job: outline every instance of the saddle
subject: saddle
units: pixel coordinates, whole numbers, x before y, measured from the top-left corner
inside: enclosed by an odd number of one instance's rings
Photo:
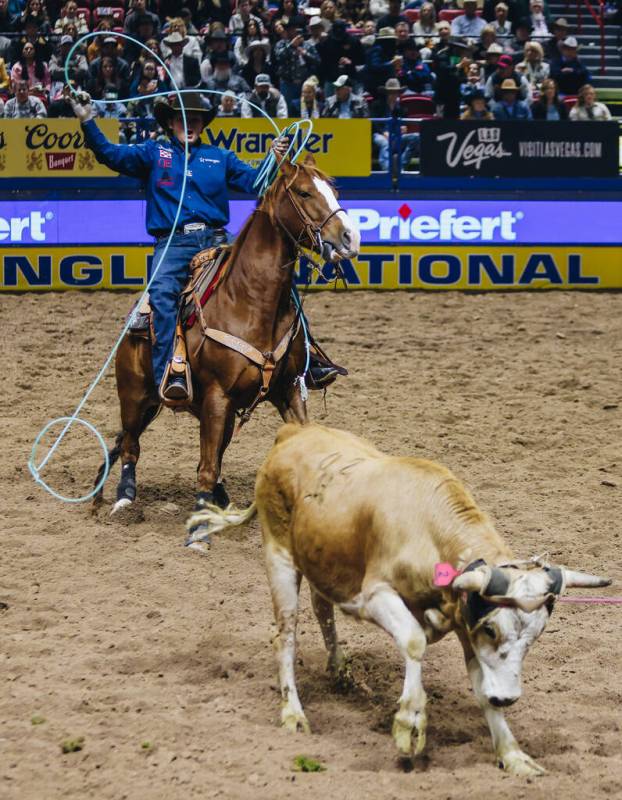
[[[225,274],[232,248],[229,244],[205,249],[196,254],[189,263],[190,279],[181,294],[179,321],[183,330],[187,330],[193,326],[197,317],[197,309],[196,300],[202,308],[215,290]],[[146,293],[140,303],[136,303],[128,316],[130,333],[154,340],[149,297]]]

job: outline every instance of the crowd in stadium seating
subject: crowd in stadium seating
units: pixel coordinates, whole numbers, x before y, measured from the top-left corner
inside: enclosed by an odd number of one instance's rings
[[[278,6],[259,0],[188,0],[183,8],[177,0],[43,0],[0,0],[0,117],[74,116],[63,95],[67,58],[76,38],[91,31],[101,33],[74,50],[67,70],[73,86],[90,92],[102,117],[152,117],[155,92],[172,89],[160,59],[165,62],[179,88],[200,87],[226,93],[212,96],[220,117],[257,117],[257,105],[275,117],[389,118],[443,116],[447,118],[517,120],[609,120],[609,109],[598,101],[572,31],[565,19],[550,19],[546,0],[349,0],[279,0]],[[388,159],[388,123],[374,122],[374,139],[381,164]],[[402,161],[407,162],[416,145],[416,135],[404,128]],[[148,51],[114,35],[123,31],[147,45]]]

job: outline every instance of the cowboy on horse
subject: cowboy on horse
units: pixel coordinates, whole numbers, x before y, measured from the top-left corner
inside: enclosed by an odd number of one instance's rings
[[[190,390],[184,374],[169,370],[166,385],[161,385],[173,353],[179,297],[188,280],[190,263],[195,254],[207,248],[228,243],[225,227],[229,221],[228,188],[252,194],[258,170],[241,161],[232,151],[202,143],[201,132],[215,118],[216,108],[205,103],[198,92],[182,94],[187,126],[188,158],[185,195],[180,215],[163,261],[161,257],[172,230],[178,206],[185,162],[185,134],[179,94],[170,102],[156,102],[154,114],[171,141],[166,143],[151,140],[137,145],[118,145],[110,143],[94,122],[95,113],[88,94],[69,95],[70,104],[82,126],[86,142],[99,162],[116,171],[142,180],[146,190],[146,224],[148,232],[155,238],[154,257],[157,270],[149,291],[154,339],[152,346],[153,377],[163,400],[182,402],[189,398]],[[338,373],[334,366],[316,361],[311,353],[309,388],[323,388],[334,380]],[[274,141],[271,149],[280,162],[289,144],[283,136]]]

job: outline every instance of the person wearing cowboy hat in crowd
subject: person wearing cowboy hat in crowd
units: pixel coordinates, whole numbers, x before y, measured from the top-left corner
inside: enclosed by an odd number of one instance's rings
[[[274,81],[274,73],[271,65],[270,56],[270,46],[266,47],[264,43],[259,41],[254,41],[249,43],[248,50],[248,61],[241,70],[240,74],[249,86],[254,86],[256,77],[260,74],[268,74]]]
[[[467,107],[459,118],[462,120],[493,120],[494,116],[488,107],[485,95],[481,88],[474,86],[469,89],[464,95],[464,99],[467,105]]]
[[[363,74],[365,87],[368,92],[375,95],[379,87],[384,85],[388,79],[396,76],[403,64],[403,57],[396,52],[397,46],[397,39],[394,29],[390,27],[379,28],[374,45],[367,51],[365,68]]]
[[[285,119],[288,115],[288,108],[283,95],[272,85],[269,74],[259,74],[256,78],[254,84],[254,88],[248,98],[243,100],[241,106],[241,116],[244,118],[251,118],[263,116],[255,106],[262,108],[270,117]]]
[[[113,170],[143,180],[146,193],[146,228],[155,239],[154,264],[159,266],[150,288],[150,303],[152,308],[155,339],[152,351],[153,371],[156,387],[161,385],[167,363],[172,355],[179,297],[187,281],[190,260],[199,250],[228,241],[225,227],[229,221],[228,189],[255,194],[254,183],[259,170],[243,162],[231,151],[201,142],[201,132],[215,117],[215,108],[206,104],[198,92],[181,95],[187,123],[187,139],[184,128],[179,95],[175,95],[172,101],[156,103],[154,114],[170,139],[165,143],[150,140],[136,145],[115,145],[109,141],[94,122],[95,111],[88,95],[69,97],[72,107],[81,124],[86,144],[94,153],[98,161]],[[174,379],[160,391],[165,398],[183,400],[189,396],[185,381]],[[174,230],[173,226],[179,202],[184,170],[187,177],[186,189],[180,217]],[[279,162],[287,150],[288,142],[279,138],[271,146]],[[313,376],[320,385],[327,380],[320,367]],[[158,264],[172,232],[171,242],[163,262]],[[186,167],[184,144],[187,140],[189,159]],[[329,368],[330,378],[334,377],[334,370]]]
[[[483,9],[483,0],[457,0],[458,7],[463,9],[464,13],[456,17],[451,24],[451,30],[452,36],[464,39],[479,39],[483,28],[488,24],[483,17],[477,15],[477,11]]]
[[[220,98],[220,102],[217,109],[216,117],[221,118],[233,117],[238,118],[242,116],[241,111],[241,106],[239,98],[231,91],[227,90]]]
[[[578,43],[575,37],[569,36],[562,41],[561,48],[561,55],[551,63],[550,75],[556,82],[561,96],[572,95],[577,95],[581,87],[592,80],[589,70],[578,58]]]
[[[260,29],[255,20],[251,17],[246,24],[243,32],[241,36],[237,37],[234,43],[233,51],[238,67],[241,68],[248,62],[249,54],[249,46],[253,43],[257,44],[267,49],[268,57],[270,54],[270,40],[263,33]]]
[[[399,79],[404,86],[410,91],[416,94],[431,96],[433,92],[434,76],[428,64],[422,60],[419,47],[413,38],[409,38],[404,44],[402,48],[402,53],[403,59],[402,66],[399,72]]]
[[[202,81],[199,61],[196,57],[184,54],[183,50],[188,41],[188,36],[184,37],[178,31],[174,31],[162,40],[170,49],[171,53],[165,60],[166,65],[170,71],[173,79],[178,88],[194,88],[199,86]]]
[[[487,49],[483,65],[483,70],[486,81],[497,68],[498,60],[503,53],[503,47],[494,41]]]
[[[567,38],[570,34],[570,26],[565,18],[558,18],[552,23],[551,27],[552,37],[543,45],[545,58],[547,61],[551,62],[559,58],[561,54],[561,47],[563,40]]]
[[[239,96],[248,94],[251,90],[247,83],[243,77],[234,73],[232,67],[233,55],[229,53],[217,53],[212,60],[213,73],[204,85],[208,89],[223,92],[228,90],[232,91]]]
[[[499,57],[495,71],[491,74],[486,83],[484,88],[485,94],[488,100],[501,100],[500,86],[503,81],[508,79],[512,79],[518,88],[520,100],[526,100],[530,106],[532,98],[532,88],[525,76],[518,73],[515,68],[512,58],[505,54]]]
[[[407,115],[401,106],[400,95],[405,91],[397,78],[389,78],[382,88],[384,94],[373,102],[370,109],[370,117],[375,118],[391,118],[398,119]],[[390,152],[391,140],[388,122],[374,122],[372,125],[373,137],[372,141],[378,152],[379,169],[387,171],[390,167]],[[401,169],[406,170],[413,156],[419,153],[419,133],[409,133],[406,126],[402,124],[399,144]]]
[[[439,41],[432,50],[432,70],[436,77],[434,100],[436,104],[442,108],[442,117],[448,119],[458,119],[460,112],[460,87],[465,77],[464,71],[470,62],[470,47],[459,40],[450,38],[450,25],[444,21],[440,21],[438,28],[439,32]]]
[[[322,38],[317,47],[320,63],[318,76],[326,98],[335,93],[334,82],[339,76],[345,74],[350,78],[353,85],[359,85],[358,68],[362,66],[366,60],[365,52],[359,38],[348,33],[346,20],[335,19],[328,34]]]
[[[210,32],[205,37],[205,42],[204,57],[200,65],[202,81],[206,82],[213,72],[213,60],[216,55],[229,53],[229,37],[225,31],[218,23],[214,23],[210,28]]]
[[[511,78],[506,78],[501,83],[500,88],[501,100],[493,104],[492,111],[495,120],[527,120],[531,119],[531,114],[530,109],[527,103],[518,99],[519,91],[519,87],[515,81]]]
[[[322,117],[348,119],[368,117],[368,107],[366,101],[360,96],[353,93],[351,79],[346,75],[341,75],[334,83],[335,94],[328,98],[322,113]]]

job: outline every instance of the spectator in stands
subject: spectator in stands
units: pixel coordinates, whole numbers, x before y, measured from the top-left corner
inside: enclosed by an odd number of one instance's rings
[[[464,75],[464,68],[471,64],[468,55],[468,47],[461,42],[450,38],[450,27],[442,20],[439,24],[439,41],[432,50],[432,70],[436,76],[435,91],[435,103],[442,108],[442,117],[449,119],[458,119],[460,111],[460,88]]]
[[[0,91],[8,93],[10,88],[10,75],[5,62],[4,58],[0,58]]]
[[[233,52],[235,57],[238,68],[242,68],[248,61],[249,53],[248,49],[251,42],[259,42],[261,46],[267,47],[270,56],[270,43],[268,38],[264,35],[255,19],[251,18],[245,24],[243,32],[235,41]]]
[[[542,81],[540,98],[531,105],[532,118],[535,120],[546,120],[553,121],[566,120],[568,117],[568,111],[566,105],[559,100],[557,86],[554,80],[547,78]]]
[[[401,169],[406,170],[413,156],[417,154],[419,147],[419,133],[409,133],[407,127],[396,122],[392,125],[388,122],[372,122],[372,136],[373,144],[377,148],[379,165],[382,170],[388,170],[390,165],[390,148],[392,144],[390,133],[391,126],[394,130],[399,125],[400,134],[399,141]],[[400,99],[403,89],[396,78],[389,78],[381,89],[382,95],[372,103],[370,111],[373,118],[399,120],[407,115],[401,104]],[[393,143],[397,145],[397,139]]]
[[[534,90],[539,90],[541,84],[544,79],[548,78],[550,69],[549,64],[543,60],[544,55],[542,46],[539,42],[531,41],[526,44],[524,51],[524,60],[516,65],[516,71],[525,76]]]
[[[388,0],[388,11],[377,19],[376,23],[378,29],[385,27],[395,28],[398,23],[401,22],[408,24],[406,17],[401,12],[401,0]]]
[[[104,95],[104,91],[113,85],[117,93],[117,97],[127,97],[129,88],[128,81],[120,73],[118,64],[119,60],[109,56],[103,56],[99,61],[97,72],[90,82],[89,92],[94,99],[102,99]]]
[[[409,24],[405,21],[398,21],[395,27],[396,41],[396,52],[402,55],[403,47],[410,37],[410,29]]]
[[[227,25],[231,17],[232,8],[230,0],[204,0],[198,4],[198,9],[195,13],[195,21],[200,30],[208,23],[214,24],[215,22],[223,25],[223,27]],[[169,16],[176,13],[176,4],[179,0],[168,0],[174,5]]]
[[[496,4],[494,11],[495,19],[491,23],[496,35],[496,40],[502,47],[504,52],[510,52],[511,48],[512,34],[512,27],[508,17],[509,11],[508,5],[504,2],[500,2]]]
[[[137,62],[138,69],[130,86],[129,95],[141,97],[159,92],[171,90],[169,79],[158,73],[158,65],[153,57],[147,56]],[[147,98],[132,101],[128,110],[129,116],[144,117],[153,115],[153,109],[156,98]]]
[[[261,117],[262,116],[258,109],[249,104],[251,103],[260,107],[270,116],[276,118],[286,118],[288,115],[288,107],[284,97],[272,84],[269,75],[265,74],[259,74],[255,80],[254,88],[247,100],[243,100],[241,104],[241,116],[244,118]]]
[[[103,18],[94,30],[96,32],[100,32],[104,35],[91,38],[86,48],[86,57],[89,64],[98,57],[101,57],[101,46],[105,37],[105,33],[112,31],[113,26],[111,18]],[[73,42],[75,41],[71,36]]]
[[[218,117],[224,118],[229,117],[242,117],[240,101],[232,91],[228,90],[220,97],[220,101],[216,115]]]
[[[22,55],[23,47],[26,42],[32,43],[34,47],[37,60],[48,61],[52,54],[53,50],[50,38],[42,35],[39,30],[36,18],[29,14],[24,21],[23,26],[23,32],[21,36],[14,40],[11,55],[11,63],[19,61]]]
[[[298,9],[298,5],[296,0],[279,0],[279,3],[276,12],[273,17],[273,21],[281,21],[286,28],[289,21],[295,20],[297,26],[300,24],[300,17]]]
[[[144,14],[136,17],[136,31],[135,38],[140,42],[146,45],[148,41],[152,40],[155,34],[155,30],[151,16]],[[124,58],[132,65],[140,56],[144,51],[143,48],[131,41],[121,40],[124,44]],[[170,53],[167,47],[166,54]],[[199,47],[199,53],[201,52]]]
[[[550,76],[556,81],[561,95],[577,95],[581,86],[591,81],[590,72],[578,58],[578,43],[574,37],[567,37],[563,41],[561,47],[561,56],[551,63]]]
[[[240,73],[249,86],[254,86],[256,77],[260,74],[269,74],[272,79],[274,79],[273,71],[270,60],[270,47],[265,40],[255,40],[250,43],[248,47],[248,61],[242,69]]]
[[[544,46],[545,56],[546,60],[550,62],[557,60],[561,57],[561,48],[562,42],[570,35],[570,27],[567,21],[563,18],[557,18],[551,27],[553,36],[548,40]]]
[[[42,0],[28,0],[25,5],[22,14],[22,21],[30,16],[37,21],[37,25],[40,35],[47,37],[52,32],[52,28],[46,7]],[[62,29],[62,25],[54,32],[58,33]],[[83,32],[88,32],[88,28]]]
[[[262,32],[263,30],[263,24],[261,18],[251,13],[251,5],[250,0],[239,0],[236,13],[231,16],[228,25],[229,32],[235,35],[242,35],[245,25],[249,19],[253,18]]]
[[[463,8],[464,13],[456,17],[451,24],[451,31],[453,36],[463,38],[478,39],[487,23],[482,17],[477,15],[477,10],[483,8],[483,0],[457,0],[457,4],[459,8]]]
[[[0,31],[7,33],[13,33],[19,31],[21,28],[21,22],[19,14],[14,14],[9,11],[9,0],[0,0]]]
[[[362,27],[362,34],[359,39],[365,57],[368,50],[372,47],[375,42],[376,34],[376,24],[374,20],[364,20]]]
[[[136,37],[138,29],[139,20],[146,15],[150,16],[152,20],[155,35],[160,36],[160,20],[156,13],[148,10],[146,0],[131,0],[128,12],[124,22],[124,33]]]
[[[163,43],[167,45],[170,49],[170,55],[164,60],[167,66],[177,87],[182,88],[193,88],[199,86],[202,81],[199,61],[196,57],[183,54],[184,48],[188,41],[188,37],[183,37],[179,32],[175,31],[164,38]]]
[[[48,105],[47,114],[48,118],[75,118],[75,114],[64,90],[65,88],[63,85],[63,91]],[[82,89],[75,82],[70,79],[69,83],[75,90]]]
[[[177,31],[187,42],[183,49],[182,54],[196,58],[200,63],[203,57],[203,52],[197,36],[189,34],[185,21],[180,17],[176,17],[169,20],[167,36]],[[163,38],[161,50],[165,57],[169,56],[171,51],[165,43]]]
[[[569,118],[573,121],[607,121],[611,120],[611,113],[606,105],[597,101],[597,97],[596,92],[593,86],[589,84],[585,84],[579,90],[576,103],[569,112]]]
[[[466,80],[461,86],[461,94],[464,101],[466,102],[475,89],[482,91],[484,90],[483,71],[479,63],[475,62],[472,62],[467,69]]]
[[[319,53],[318,47],[320,43],[327,35],[324,29],[324,26],[321,19],[317,14],[310,19],[308,25],[309,41],[314,44]]]
[[[126,60],[119,56],[118,41],[116,36],[105,36],[100,44],[100,55],[91,61],[89,65],[90,78],[93,82],[96,77],[101,71],[101,63],[103,58],[109,58],[113,60],[115,65],[115,72],[124,83],[129,85],[130,79],[130,67]],[[101,85],[102,90],[104,85],[111,81],[104,81]]]
[[[491,45],[496,43],[496,34],[494,28],[490,25],[486,25],[482,30],[478,41],[474,50],[473,57],[476,60],[481,61],[485,60],[488,49]]]
[[[339,75],[347,75],[350,79],[352,87],[359,83],[357,68],[365,62],[365,55],[361,44],[358,38],[348,33],[346,23],[338,18],[333,24],[328,35],[317,45],[317,51],[320,59],[319,72],[320,79],[323,83],[325,96],[328,97],[334,93],[334,82]],[[395,52],[395,38],[393,33],[393,52]]]
[[[484,76],[486,81],[492,73],[493,74],[497,67],[498,61],[500,57],[503,53],[503,49],[501,45],[495,42],[496,43],[491,44],[486,53],[483,65]]]
[[[215,55],[212,62],[213,72],[206,84],[206,89],[217,90],[223,92],[228,90],[232,91],[238,96],[242,96],[250,93],[250,88],[244,79],[239,75],[233,73],[231,61],[233,56],[227,53],[220,53]]]
[[[96,110],[98,117],[103,118],[118,119],[127,116],[127,109],[125,105],[119,101],[119,93],[115,84],[110,84],[104,87],[101,100],[94,100],[93,104]]]
[[[313,76],[303,83],[300,99],[292,104],[290,112],[293,117],[307,119],[317,119],[322,115],[323,105],[318,97],[318,82],[317,77]]]
[[[407,43],[404,45],[402,66],[398,74],[399,82],[410,91],[416,94],[430,96],[433,94],[433,87],[434,77],[428,64],[422,61],[421,55],[418,47],[413,39],[409,39]]]
[[[389,5],[387,0],[369,0],[369,13],[376,21],[383,15],[388,13]]]
[[[335,20],[338,18],[337,7],[333,0],[323,0],[320,7],[320,17],[323,23],[326,34],[329,33]]]
[[[474,87],[464,97],[467,107],[460,117],[461,120],[493,120],[494,116],[488,108],[484,92],[480,88]]]
[[[514,36],[511,43],[512,52],[516,58],[519,58],[522,54],[526,45],[530,38],[531,34],[531,24],[528,18],[522,18],[517,20],[514,26]]]
[[[532,92],[531,87],[525,76],[520,74],[515,70],[511,56],[504,54],[498,60],[496,70],[491,74],[486,83],[485,88],[485,93],[488,100],[501,101],[500,86],[504,80],[511,79],[519,88],[519,99],[531,102]]]
[[[324,117],[348,119],[355,118],[368,117],[368,109],[367,104],[362,97],[353,93],[351,80],[347,75],[343,74],[338,77],[334,84],[335,94],[327,99],[322,115]]]
[[[69,51],[73,43],[71,37],[63,35],[58,49],[50,61],[49,67],[52,84],[50,91],[50,100],[57,100],[62,94],[65,83],[65,67]],[[89,76],[88,64],[84,55],[77,50],[75,50],[68,67],[69,78],[78,89],[85,89],[87,85]],[[48,115],[51,115],[48,107]]]
[[[543,0],[530,0],[530,14],[529,19],[532,38],[544,41],[548,40],[552,33],[549,31],[548,22],[544,12],[544,5]]]
[[[279,88],[288,105],[299,98],[303,82],[318,71],[320,64],[320,58],[314,44],[304,38],[302,29],[298,25],[297,18],[291,18],[284,24],[288,35],[287,40],[281,40],[275,46],[274,51],[275,67],[279,82]]]
[[[532,118],[528,104],[522,100],[518,99],[520,88],[516,82],[511,78],[506,78],[501,82],[500,87],[501,100],[494,103],[492,109],[495,120],[527,120]]]
[[[425,2],[421,5],[419,18],[413,25],[412,33],[419,48],[425,48],[421,52],[422,58],[426,59],[430,58],[431,51],[437,39],[438,27],[436,19],[436,14],[434,5],[430,2]]]
[[[376,38],[375,43],[367,53],[365,71],[364,70],[365,87],[369,93],[375,95],[379,87],[384,85],[389,78],[395,77],[402,66],[403,60],[396,52],[396,37],[393,28],[380,28]]]
[[[69,22],[75,25],[80,36],[88,33],[89,29],[84,16],[78,16],[78,4],[73,0],[69,0],[63,7],[61,11],[61,15],[55,23],[54,32],[58,34],[62,31],[64,26]],[[39,1],[37,0],[30,0],[31,3]]]
[[[15,82],[15,96],[7,101],[4,108],[4,118],[43,118],[47,116],[46,108],[42,100],[38,97],[29,95],[29,86],[27,80],[19,80]]]
[[[31,42],[27,41],[23,46],[21,57],[13,66],[11,70],[11,80],[15,83],[23,79],[27,81],[30,89],[39,88],[48,93],[51,87],[51,79],[48,64],[36,57],[36,51],[34,46]]]
[[[224,30],[220,27],[212,26],[209,33],[206,37],[206,41],[205,56],[201,63],[200,69],[203,82],[206,82],[213,72],[213,60],[216,55],[221,54],[227,54],[229,51],[229,38]]]

